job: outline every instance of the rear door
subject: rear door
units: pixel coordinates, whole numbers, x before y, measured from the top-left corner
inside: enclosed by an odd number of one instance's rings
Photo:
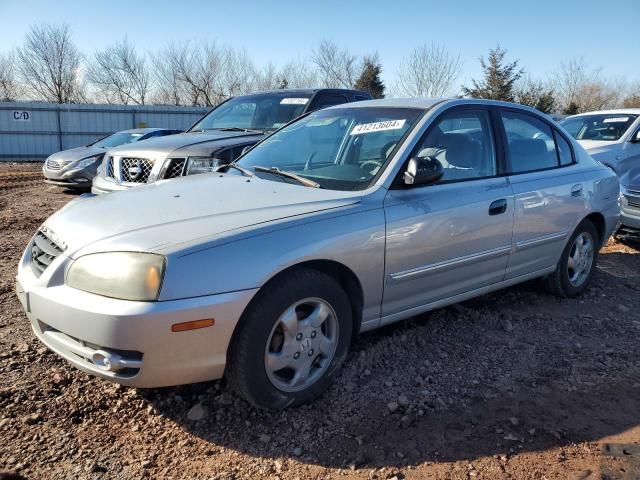
[[[505,278],[509,279],[541,271],[556,265],[565,242],[572,232],[585,205],[585,187],[581,182],[580,174],[575,172],[573,151],[567,139],[549,123],[534,115],[520,110],[500,109],[500,125],[504,128],[505,147],[509,177],[515,196],[515,214],[513,248],[508,265]]]
[[[489,109],[474,106],[473,108],[459,107],[448,110],[433,122],[411,155],[438,160],[444,167],[445,174],[437,184],[418,187],[391,189],[385,199],[386,235],[385,284],[383,303],[383,322],[393,321],[393,315],[474,290],[503,280],[511,246],[514,209],[513,193],[506,177],[502,175]]]

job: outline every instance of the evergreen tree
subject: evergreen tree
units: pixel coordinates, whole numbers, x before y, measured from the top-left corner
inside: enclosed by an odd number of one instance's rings
[[[516,90],[514,97],[516,102],[525,105],[535,108],[544,113],[553,113],[556,107],[556,101],[554,93],[552,89],[545,86],[542,82],[538,82],[528,79],[521,87]]]
[[[524,69],[518,68],[518,60],[511,63],[506,63],[505,58],[507,51],[498,46],[490,50],[487,61],[481,56],[480,61],[484,76],[482,80],[472,80],[473,88],[463,87],[463,94],[475,98],[491,99],[514,102],[514,84],[524,74]]]
[[[571,101],[563,111],[564,114],[569,115],[574,115],[578,113],[580,113],[580,108],[578,104],[574,101]]]
[[[374,99],[384,98],[385,87],[383,82],[380,77],[381,71],[381,66],[376,56],[372,57],[367,57],[364,59],[362,71],[360,76],[356,81],[354,85],[355,89],[369,92]]]

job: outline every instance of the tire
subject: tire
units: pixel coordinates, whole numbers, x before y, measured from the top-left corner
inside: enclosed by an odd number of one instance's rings
[[[307,403],[313,400],[326,390],[346,359],[353,331],[353,314],[348,297],[337,281],[330,276],[317,270],[300,268],[274,280],[266,285],[257,295],[248,307],[237,326],[229,349],[225,376],[231,387],[254,406],[265,409],[278,410]]]
[[[544,279],[544,284],[546,289],[555,295],[562,298],[574,298],[582,294],[589,284],[595,270],[600,246],[600,241],[598,233],[595,227],[591,221],[585,219],[578,226],[567,243],[555,271]],[[590,241],[589,253],[582,256],[585,263],[575,262],[576,250],[581,237],[583,242],[586,240]],[[570,260],[575,268],[570,268]]]

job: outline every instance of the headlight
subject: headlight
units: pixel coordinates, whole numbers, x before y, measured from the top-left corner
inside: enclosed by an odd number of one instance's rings
[[[186,175],[205,173],[213,172],[215,168],[220,165],[220,160],[216,158],[212,157],[189,157],[187,163],[186,171]]]
[[[83,168],[87,167],[91,165],[97,161],[102,160],[104,154],[99,154],[81,160],[74,164],[73,167],[76,168]]]
[[[65,282],[68,286],[91,293],[119,299],[141,301],[154,301],[158,298],[165,268],[165,257],[157,254],[130,252],[110,252],[85,255],[74,261],[67,272]]]

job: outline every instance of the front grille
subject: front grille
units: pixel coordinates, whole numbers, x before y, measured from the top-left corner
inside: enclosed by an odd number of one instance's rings
[[[35,236],[33,244],[31,248],[31,270],[36,277],[39,277],[59,254],[64,250],[51,240],[40,231],[38,231]]]
[[[183,175],[186,162],[186,159],[182,158],[172,158],[174,159],[169,159],[169,163],[164,174],[163,178],[166,179],[175,178],[179,177]]]
[[[640,208],[640,197],[634,197],[627,195],[625,195],[626,201],[627,199],[628,206],[635,208]]]
[[[60,170],[72,162],[69,160],[56,160],[48,159],[46,165],[48,170]]]
[[[125,158],[127,157],[121,159],[120,167],[121,173],[121,182],[140,183],[146,183],[148,180],[154,164],[153,160],[141,158]]]
[[[106,177],[114,178],[115,177],[114,172],[114,161],[112,156],[109,156],[106,161],[105,174]]]

